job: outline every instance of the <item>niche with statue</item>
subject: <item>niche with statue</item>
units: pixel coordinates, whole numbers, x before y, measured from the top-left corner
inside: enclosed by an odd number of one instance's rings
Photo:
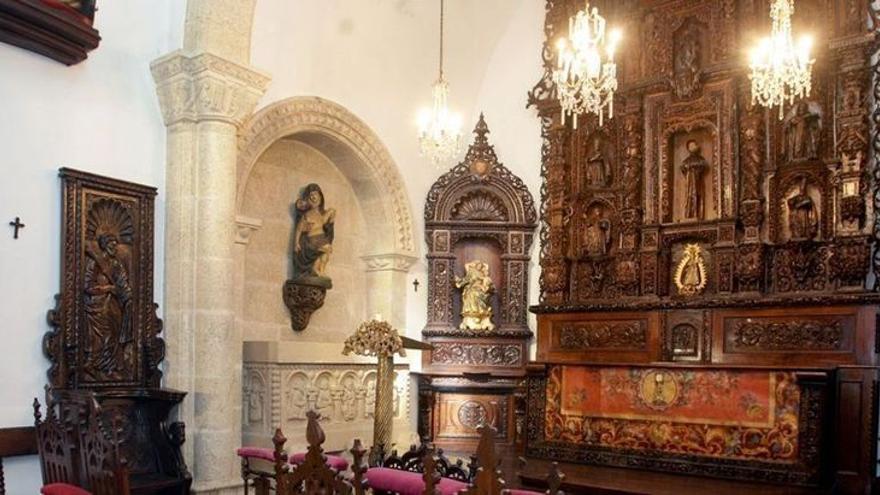
[[[528,342],[532,335],[527,324],[529,251],[533,240],[537,217],[533,198],[522,181],[501,164],[488,140],[489,129],[482,114],[474,131],[475,136],[464,160],[440,177],[429,190],[425,211],[429,286],[427,324],[422,334],[434,349],[423,353],[423,370],[420,385],[420,435],[446,448],[471,448],[479,438],[476,427],[486,421],[496,428],[501,441],[514,442],[521,428],[522,406],[516,400],[528,357]],[[601,173],[602,165],[596,163],[596,181],[608,180],[610,175]],[[480,387],[480,394],[472,393],[475,387]]]

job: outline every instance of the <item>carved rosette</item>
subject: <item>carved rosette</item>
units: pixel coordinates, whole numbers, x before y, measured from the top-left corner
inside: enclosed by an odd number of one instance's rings
[[[290,313],[291,319],[291,328],[295,331],[302,331],[307,327],[312,314],[323,306],[326,294],[327,287],[309,284],[288,280],[285,284],[283,290],[283,299]]]

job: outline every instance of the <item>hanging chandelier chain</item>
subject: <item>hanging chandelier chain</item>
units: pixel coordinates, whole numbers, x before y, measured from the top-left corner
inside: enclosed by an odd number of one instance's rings
[[[439,79],[443,81],[443,71],[444,41],[444,6],[445,0],[440,0],[440,30],[439,57]]]

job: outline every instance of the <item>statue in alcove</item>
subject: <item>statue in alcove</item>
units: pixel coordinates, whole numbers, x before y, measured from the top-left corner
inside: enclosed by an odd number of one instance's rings
[[[461,313],[462,319],[459,328],[463,330],[494,330],[495,326],[491,321],[492,316],[491,295],[494,290],[494,285],[489,275],[489,265],[481,260],[475,260],[465,264],[465,277],[455,277],[455,286],[462,290],[462,309]]]
[[[786,156],[789,161],[797,161],[814,159],[818,158],[820,131],[820,116],[816,113],[811,111],[806,101],[800,101],[795,106],[793,112],[785,126],[785,138]]]
[[[591,152],[587,158],[586,164],[585,183],[588,186],[601,187],[609,185],[610,176],[606,159],[604,153],[604,144],[600,135],[594,135],[591,146]]]
[[[324,282],[329,286],[330,280],[326,275],[326,269],[332,250],[332,244],[334,236],[335,209],[325,207],[325,199],[319,184],[311,183],[304,188],[295,204],[297,213],[295,222],[293,264],[293,281],[300,281]]]
[[[583,234],[583,244],[585,253],[589,256],[599,256],[607,254],[610,247],[610,243],[611,237],[610,233],[611,227],[609,220],[603,217],[601,208],[597,207],[592,207],[585,215],[585,220]]]
[[[818,230],[818,222],[816,209],[812,199],[808,194],[806,177],[801,177],[796,194],[790,197],[787,202],[789,216],[788,221],[791,240],[811,240],[815,238]]]
[[[689,154],[682,162],[680,169],[685,179],[685,197],[684,218],[699,220],[703,219],[704,211],[704,194],[702,186],[702,179],[704,174],[709,167],[707,160],[703,157],[699,143],[692,139],[687,141],[686,146]]]
[[[90,334],[85,366],[94,379],[123,378],[118,374],[129,367],[125,365],[132,359],[130,345],[133,341],[133,292],[129,280],[129,270],[119,251],[120,244],[131,244],[134,230],[133,220],[127,208],[120,203],[110,199],[102,199],[95,202],[88,214],[86,233],[86,260],[84,272],[84,309]]]

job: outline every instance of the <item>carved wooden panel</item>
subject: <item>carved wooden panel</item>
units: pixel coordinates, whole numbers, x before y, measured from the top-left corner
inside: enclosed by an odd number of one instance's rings
[[[628,360],[645,362],[659,359],[659,328],[660,314],[595,313],[586,318],[580,315],[550,315],[546,318],[542,318],[539,324],[539,344],[538,359],[547,361],[576,362],[586,360],[601,362]]]
[[[442,392],[437,395],[436,426],[435,440],[452,439],[475,439],[479,437],[477,427],[485,423],[490,425],[497,429],[499,439],[507,440],[509,432],[509,414],[511,410],[510,397],[501,395],[465,394],[447,393]]]
[[[666,360],[689,362],[709,361],[711,357],[711,325],[710,312],[706,310],[680,310],[667,312],[662,316],[663,354]]]
[[[52,365],[48,373],[50,384],[56,388],[100,388],[125,386],[158,387],[162,374],[158,366],[164,357],[164,341],[159,337],[162,327],[153,302],[153,201],[156,189],[67,169],[61,169],[63,193],[61,292],[56,298],[57,307],[49,313],[49,321],[54,328],[44,338],[44,350]]]
[[[523,366],[527,358],[523,343],[519,341],[505,342],[478,342],[459,340],[442,341],[433,341],[433,348],[430,354],[432,364],[453,367],[459,366],[466,367],[484,367],[519,368]]]
[[[715,310],[713,320],[714,356],[720,362],[776,365],[800,363],[804,365],[874,363],[875,324],[873,308],[855,307],[824,307],[818,308],[765,309],[761,310]]]

